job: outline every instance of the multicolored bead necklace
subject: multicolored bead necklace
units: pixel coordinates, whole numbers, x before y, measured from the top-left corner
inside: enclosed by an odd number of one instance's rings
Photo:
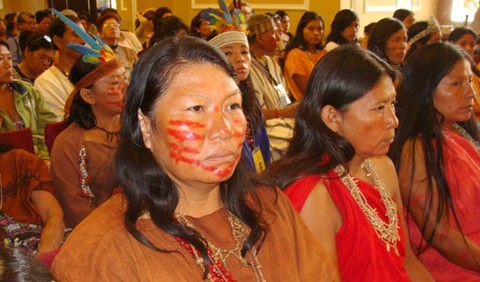
[[[257,281],[264,282],[266,281],[261,270],[261,265],[258,260],[256,250],[253,249],[251,255],[251,259],[247,260],[247,256],[242,257],[241,252],[242,247],[248,233],[247,227],[234,215],[228,211],[228,220],[232,230],[232,234],[235,241],[235,248],[228,250],[218,248],[202,235],[202,237],[206,244],[208,257],[210,261],[207,278],[209,281],[216,282],[227,282],[236,281],[228,268],[226,260],[231,254],[238,259],[243,266],[247,267],[251,266],[255,275]],[[199,251],[192,245],[181,238],[175,236],[175,238],[194,258],[197,265],[204,271],[205,271],[203,258],[201,256]],[[177,212],[174,217],[181,223],[193,230],[195,230],[195,228],[191,222],[184,216]]]
[[[252,153],[255,148],[255,144],[254,135],[253,131],[251,127],[251,119],[249,115],[245,115],[246,117],[247,122],[246,135],[245,137],[251,151],[252,151]]]
[[[80,149],[79,156],[80,178],[81,197],[87,199],[92,205],[93,201],[94,203],[95,197],[92,192],[90,185],[91,179],[88,173],[87,164],[88,161],[85,147],[82,145]]]

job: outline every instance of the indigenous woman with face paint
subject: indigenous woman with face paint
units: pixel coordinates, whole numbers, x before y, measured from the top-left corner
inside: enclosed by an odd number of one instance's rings
[[[67,227],[73,228],[97,207],[111,196],[113,191],[117,184],[111,171],[111,164],[115,150],[118,146],[118,132],[120,128],[120,115],[123,109],[123,101],[127,86],[125,78],[125,69],[120,61],[116,59],[113,52],[107,45],[103,45],[91,39],[82,31],[82,36],[86,35],[86,42],[99,49],[92,49],[85,55],[76,61],[69,75],[69,79],[76,89],[70,96],[66,106],[69,110],[66,119],[69,125],[56,139],[51,153],[52,163],[51,171],[56,191],[56,196],[63,209],[65,223]],[[78,47],[74,45],[81,53],[87,46]]]
[[[307,11],[303,15],[297,27],[296,33],[291,43],[287,46],[285,63],[284,68],[284,73],[291,93],[297,101],[301,100],[305,92],[308,79],[316,64],[325,53],[322,46],[324,27],[324,22],[322,17],[315,12],[311,11]]]
[[[306,93],[298,110],[294,134],[286,155],[267,169],[266,177],[281,187],[314,235],[325,247],[335,266],[335,274],[345,281],[430,281],[431,277],[413,255],[408,237],[404,233],[404,226],[402,204],[394,167],[391,161],[385,156],[394,137],[395,129],[398,125],[394,106],[396,94],[393,84],[395,73],[385,62],[362,48],[350,45],[340,47],[326,54],[317,64],[309,80]]]
[[[264,122],[260,105],[256,97],[252,81],[250,75],[251,58],[248,41],[244,32],[238,31],[230,31],[219,34],[208,42],[213,45],[220,48],[226,55],[234,69],[239,83],[239,87],[242,93],[242,105],[245,116],[247,120],[247,129],[245,139],[243,146],[243,158],[248,161],[250,167],[254,168],[257,173],[263,172],[270,163],[270,152],[268,136],[265,129]]]
[[[348,9],[343,9],[338,12],[335,16],[331,24],[331,29],[330,34],[326,38],[327,43],[324,49],[328,52],[342,45],[347,44],[357,44],[358,42],[357,36],[359,23],[359,18],[355,11]]]
[[[234,79],[235,73],[223,52],[197,37],[185,37],[180,39],[168,38],[158,43],[141,57],[132,74],[132,80],[127,92],[120,136],[121,140],[115,159],[115,172],[123,192],[115,195],[95,211],[71,234],[54,262],[53,271],[58,280],[111,281],[313,281],[317,279],[332,281],[331,265],[323,249],[308,231],[284,196],[272,189],[253,183],[247,175],[240,160],[247,124],[242,107],[242,95]]]
[[[419,258],[431,272],[436,281],[478,281],[480,274],[480,227],[479,223],[480,207],[478,203],[480,199],[480,148],[478,136],[474,127],[470,120],[472,113],[474,95],[471,66],[466,54],[453,44],[437,43],[423,47],[408,58],[405,64],[403,89],[399,94],[399,110],[400,124],[395,142],[392,147],[391,156],[398,170],[401,194],[408,213],[407,221],[413,248]]]

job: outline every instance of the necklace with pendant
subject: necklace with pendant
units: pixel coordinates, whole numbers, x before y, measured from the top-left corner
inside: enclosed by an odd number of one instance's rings
[[[113,143],[114,139],[114,137],[116,137],[118,133],[118,131],[109,131],[102,127],[95,125],[94,128],[96,128],[104,132],[107,136],[107,140],[109,143]]]

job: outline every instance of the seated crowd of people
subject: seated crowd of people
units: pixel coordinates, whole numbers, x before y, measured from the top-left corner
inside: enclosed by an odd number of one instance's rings
[[[0,280],[10,281],[450,281],[480,281],[480,187],[480,139],[477,131],[480,120],[480,67],[473,56],[478,36],[469,27],[458,27],[449,34],[447,42],[435,17],[417,22],[412,11],[403,9],[366,27],[365,39],[358,38],[359,16],[351,9],[338,10],[325,37],[325,21],[317,11],[305,11],[294,33],[290,33],[290,17],[285,11],[257,14],[246,2],[234,1],[228,6],[221,0],[219,7],[201,10],[188,26],[167,7],[138,12],[135,33],[120,29],[122,20],[115,8],[102,10],[95,25],[86,12],[46,10],[8,14],[0,24],[0,77],[0,232],[4,243],[0,247]],[[31,132],[33,147],[28,153],[15,142],[2,142],[2,134],[24,131]]]

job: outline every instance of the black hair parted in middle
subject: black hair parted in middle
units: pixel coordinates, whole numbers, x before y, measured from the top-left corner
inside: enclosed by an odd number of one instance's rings
[[[156,117],[155,105],[160,98],[170,91],[175,91],[171,87],[174,80],[183,70],[192,66],[205,64],[218,66],[234,80],[235,73],[228,60],[220,49],[216,48],[199,38],[187,36],[179,39],[172,37],[166,38],[150,48],[140,59],[134,68],[126,95],[119,146],[115,158],[115,170],[117,179],[124,192],[127,204],[127,208],[124,220],[125,226],[129,233],[140,242],[151,249],[161,252],[169,252],[173,250],[164,250],[157,247],[142,234],[135,225],[140,216],[148,212],[156,226],[163,231],[173,236],[179,237],[193,245],[200,253],[204,260],[206,276],[210,264],[206,249],[199,234],[174,220],[174,213],[179,201],[179,192],[175,183],[157,161],[155,156],[146,146],[143,140],[139,116],[139,112],[150,120],[155,121]],[[251,231],[242,249],[242,256],[258,242],[260,247],[266,235],[268,229],[260,223],[261,214],[248,206],[244,197],[247,190],[254,201],[260,205],[259,200],[255,193],[255,185],[247,175],[247,171],[240,160],[230,179],[220,183],[221,199],[228,210],[248,225]],[[155,129],[155,122],[150,126]]]
[[[394,81],[396,73],[388,64],[371,52],[354,45],[344,45],[327,53],[316,65],[309,79],[306,91],[297,113],[294,134],[286,154],[282,159],[273,163],[267,171],[266,176],[276,185],[282,189],[286,188],[298,178],[314,174],[323,174],[340,164],[346,164],[355,154],[354,148],[346,139],[330,129],[321,118],[321,111],[323,107],[329,105],[340,111],[347,109],[350,104],[366,95],[384,76],[388,76]]]

